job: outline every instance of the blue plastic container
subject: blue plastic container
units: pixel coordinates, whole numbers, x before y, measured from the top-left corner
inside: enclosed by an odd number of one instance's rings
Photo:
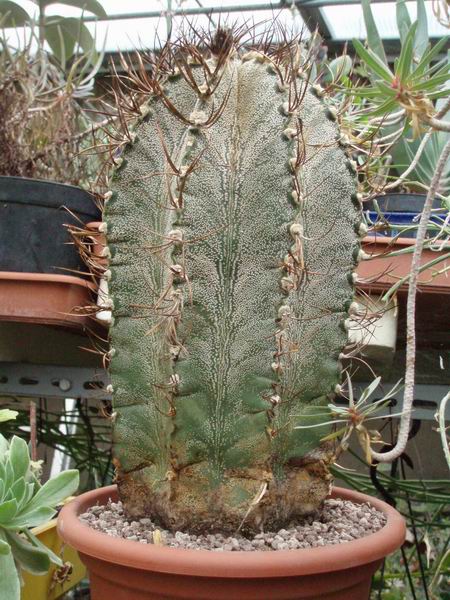
[[[391,225],[390,229],[377,231],[377,235],[392,237],[399,235],[402,237],[415,238],[420,217],[421,212],[426,198],[426,194],[406,193],[392,193],[382,196],[374,197],[385,220]],[[375,206],[373,200],[367,204],[365,212],[369,226],[380,220],[378,212],[374,210]],[[434,222],[439,225],[445,217],[445,209],[441,212],[433,212],[429,222]],[[433,210],[441,209],[441,202],[436,198],[433,203]],[[396,226],[406,227],[409,226],[416,226],[416,229],[403,230]],[[437,231],[427,231],[427,237],[433,237]]]
[[[377,235],[381,235],[389,237],[393,237],[400,234],[401,237],[412,238],[416,238],[417,229],[405,230],[401,230],[395,226],[417,226],[421,217],[418,213],[410,212],[391,212],[387,211],[382,213],[384,218],[391,226],[389,229],[377,231]],[[368,210],[370,211],[365,211],[368,221],[369,226],[379,220],[379,216],[377,212]],[[435,214],[430,217],[430,222],[434,222],[438,224],[443,221]],[[437,232],[429,231],[427,233],[427,237],[432,237]]]

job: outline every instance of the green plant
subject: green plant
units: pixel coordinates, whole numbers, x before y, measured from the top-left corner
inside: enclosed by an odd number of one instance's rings
[[[11,0],[0,0],[0,24],[2,28],[11,27],[29,26],[37,28],[39,46],[43,48],[45,42],[49,45],[53,53],[64,67],[66,62],[81,48],[84,53],[91,54],[95,53],[94,40],[86,26],[83,22],[82,18],[66,17],[55,15],[49,16],[45,15],[46,8],[54,4],[62,4],[81,9],[101,18],[106,17],[106,13],[100,2],[96,0],[32,0],[37,6],[37,15],[30,14],[19,5]]]
[[[340,352],[346,343],[348,316],[353,310],[353,270],[359,256],[360,204],[355,192],[354,164],[345,155],[333,117],[308,84],[309,56],[297,42],[245,51],[239,32],[235,40],[231,31],[219,30],[214,36],[168,44],[155,58],[150,70],[129,68],[124,83],[129,93],[118,98],[121,123],[139,116],[126,130],[126,139],[112,153],[115,169],[105,208],[103,231],[107,232],[109,268],[105,275],[109,282],[114,317],[111,328],[110,370],[112,379],[115,462],[120,495],[130,515],[152,514],[171,528],[236,530],[243,523],[246,529],[281,526],[295,516],[313,511],[329,492],[333,444],[320,444],[320,434],[296,429],[299,414],[307,414],[311,406],[327,404],[340,378]]]
[[[382,398],[375,401],[368,401],[380,384],[381,378],[377,377],[361,392],[359,399],[355,401],[351,379],[347,373],[348,406],[341,406],[331,403],[324,407],[323,412],[307,415],[306,418],[317,417],[328,419],[314,425],[299,425],[296,429],[309,429],[313,427],[322,427],[328,425],[340,425],[337,429],[323,438],[322,441],[327,441],[339,439],[339,446],[335,453],[337,457],[341,451],[347,450],[350,437],[355,430],[359,442],[364,451],[367,463],[371,464],[370,452],[372,444],[380,441],[379,432],[367,429],[367,423],[380,418],[377,413],[388,405],[390,400],[399,389],[400,381],[387,393],[383,394]],[[402,413],[393,413],[389,417],[400,417]]]
[[[337,107],[338,119],[351,147],[357,156],[358,186],[363,202],[377,195],[402,186],[415,168],[428,141],[438,133],[450,133],[450,124],[445,118],[450,108],[447,86],[450,75],[447,59],[437,60],[447,40],[440,41],[432,49],[424,37],[424,6],[422,0],[417,1],[420,20],[410,25],[406,16],[401,21],[401,53],[392,68],[387,62],[382,42],[378,34],[370,8],[370,0],[362,1],[368,36],[367,48],[358,40],[352,40],[360,60],[357,73],[364,78],[355,85],[353,76],[342,81],[332,100]],[[415,244],[395,252],[385,253],[386,258],[410,252],[412,256],[410,272],[395,283],[381,300],[389,301],[403,283],[409,284],[406,311],[406,361],[403,411],[396,444],[388,452],[380,453],[370,448],[370,458],[379,462],[392,462],[402,454],[407,443],[411,418],[415,375],[415,353],[416,349],[415,316],[416,296],[419,274],[428,269],[432,278],[436,272],[436,265],[448,259],[448,215],[436,220],[437,226],[429,224],[435,196],[439,198],[447,212],[450,207],[448,197],[439,192],[446,185],[450,153],[450,140],[446,139],[440,151],[429,180],[423,186],[427,192],[419,223],[408,228],[417,230]],[[411,164],[397,177],[387,183],[387,173],[392,165],[387,158],[390,149],[405,132],[411,131],[417,136],[423,129],[425,133]],[[432,261],[421,264],[422,249],[425,245],[439,251]],[[407,9],[400,0],[397,7],[400,14]],[[439,109],[434,102],[445,97],[444,105]],[[433,231],[433,238],[425,239],[427,230]],[[445,273],[449,268],[444,264],[439,273]],[[386,128],[395,127],[395,131],[387,133]],[[374,255],[363,255],[369,261]]]
[[[99,408],[91,401],[78,399],[76,409],[62,411],[59,407],[52,410],[52,403],[45,399],[40,399],[37,403],[36,427],[37,433],[37,444],[52,456],[52,450],[61,452],[70,458],[70,464],[81,473],[79,491],[85,491],[110,484],[112,480],[111,447],[111,424],[105,419],[106,413],[104,409]],[[28,427],[30,420],[28,403],[24,403],[17,399],[14,401],[0,396],[0,403],[4,403],[4,412],[16,413],[15,420],[1,425],[1,431],[6,438],[16,434],[25,439],[29,437]],[[0,424],[2,417],[2,411],[0,411]],[[69,437],[66,431],[71,431]],[[46,460],[46,453],[42,457]]]
[[[336,478],[344,481],[346,485],[363,493],[373,495],[378,493],[386,501],[397,508],[406,520],[407,526],[406,542],[402,548],[387,558],[379,572],[375,575],[372,585],[371,600],[442,600],[447,598],[449,593],[449,563],[450,525],[449,514],[450,488],[448,479],[436,480],[415,479],[413,474],[405,474],[405,464],[412,470],[414,465],[409,456],[405,454],[391,465],[372,466],[370,476],[357,471],[333,467],[332,471]],[[363,464],[363,460],[354,453],[354,457]]]
[[[15,600],[20,598],[20,568],[38,575],[47,572],[51,562],[59,566],[64,566],[60,558],[38,540],[29,529],[50,520],[56,513],[56,506],[69,496],[78,488],[79,473],[74,470],[68,470],[41,485],[36,475],[36,465],[31,462],[26,441],[14,436],[10,443],[0,434],[0,571],[2,575],[2,583],[0,587],[0,600]]]
[[[2,423],[16,418],[18,414],[18,412],[10,409],[1,409],[0,412],[0,423]]]
[[[372,14],[369,0],[363,0],[364,17],[367,31],[367,50],[358,40],[354,40],[354,46],[364,65],[363,74],[369,78],[371,85],[352,89],[351,93],[370,100],[370,118],[383,117],[373,128],[380,138],[386,138],[384,153],[395,174],[387,188],[398,187],[398,182],[394,184],[400,175],[403,184],[413,189],[426,190],[443,149],[450,138],[447,117],[442,114],[441,128],[430,129],[434,115],[442,109],[449,94],[448,86],[450,63],[450,53],[439,56],[448,46],[448,38],[443,38],[432,46],[428,37],[428,24],[424,0],[417,0],[417,21],[412,24],[404,0],[397,0],[397,22],[401,44],[401,52],[391,69]],[[450,192],[450,160],[448,160],[437,191],[444,197]]]

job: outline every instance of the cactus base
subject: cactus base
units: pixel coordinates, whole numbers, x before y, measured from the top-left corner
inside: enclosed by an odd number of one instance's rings
[[[150,468],[145,468],[129,477],[122,475],[117,479],[120,497],[128,513],[136,518],[150,516],[165,527],[174,531],[188,531],[192,533],[202,533],[213,531],[233,534],[239,527],[244,532],[259,532],[262,526],[267,530],[276,530],[284,527],[287,522],[315,511],[329,494],[331,476],[322,460],[298,467],[285,467],[282,480],[277,481],[270,472],[266,474],[267,484],[261,484],[261,472],[236,469],[227,473],[222,483],[211,489],[209,480],[205,476],[201,465],[193,465],[179,472],[176,479],[152,489],[151,478],[153,474]]]

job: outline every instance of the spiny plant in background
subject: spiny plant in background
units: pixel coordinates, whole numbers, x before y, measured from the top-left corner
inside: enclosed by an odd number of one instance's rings
[[[381,298],[381,302],[389,302],[404,284],[408,285],[406,316],[407,332],[405,382],[402,417],[395,446],[383,454],[370,450],[371,458],[381,462],[390,462],[398,458],[405,449],[408,438],[414,393],[416,338],[415,327],[416,297],[420,273],[429,272],[431,281],[437,274],[446,273],[445,262],[448,258],[448,252],[443,251],[446,247],[449,232],[448,221],[449,200],[448,194],[450,147],[448,114],[450,110],[448,84],[450,77],[450,64],[448,57],[439,55],[446,47],[448,41],[445,37],[432,46],[429,41],[426,7],[423,0],[417,0],[417,21],[412,24],[407,8],[402,0],[397,1],[397,20],[402,50],[391,69],[370,6],[370,0],[361,0],[367,33],[367,49],[357,40],[352,40],[360,61],[358,71],[366,80],[365,84],[353,84],[351,79],[342,80],[334,97],[338,120],[348,137],[351,148],[358,151],[359,190],[364,201],[396,189],[422,188],[427,192],[419,222],[400,228],[400,236],[404,230],[416,230],[416,243],[407,248],[384,253],[385,258],[407,253],[412,253],[410,272],[398,279]],[[437,257],[430,261],[420,261],[423,247],[438,250]],[[392,157],[399,156],[399,147],[406,151],[405,164],[392,164]],[[430,221],[435,197],[442,202],[442,210]],[[387,227],[384,222],[372,224],[371,230]],[[400,171],[392,177],[393,166]],[[445,263],[441,269],[439,263]]]
[[[394,190],[428,191],[436,165],[449,138],[448,109],[450,62],[447,50],[448,38],[444,37],[432,44],[428,34],[429,24],[424,0],[417,0],[417,21],[412,22],[407,8],[403,0],[397,0],[396,6],[397,22],[401,48],[398,58],[390,65],[371,7],[370,0],[362,0],[363,15],[368,39],[364,46],[358,39],[353,41],[359,64],[353,68],[351,76],[333,81],[332,100],[337,109],[340,125],[348,136],[355,150],[359,151],[360,190],[368,197]],[[448,210],[449,173],[450,164],[447,160],[436,195]],[[348,56],[340,57],[342,63]]]
[[[214,35],[196,34],[166,46],[157,56],[128,69],[123,90],[116,98],[126,136],[111,153],[115,168],[106,199],[103,229],[107,236],[108,278],[112,316],[109,356],[112,385],[116,476],[121,498],[129,515],[150,515],[172,529],[235,531],[244,521],[244,530],[280,526],[319,507],[331,487],[328,467],[334,459],[334,445],[319,442],[324,431],[295,429],[301,416],[329,402],[340,379],[340,353],[346,344],[349,316],[354,310],[354,268],[360,257],[359,237],[363,234],[353,163],[348,157],[333,117],[309,83],[310,60],[298,40],[245,47],[243,31],[218,30]]]
[[[80,55],[65,72],[54,60],[52,56],[41,50],[37,54],[34,48],[35,38],[32,34],[29,41],[23,49],[14,49],[0,36],[0,143],[2,150],[0,157],[0,175],[38,178],[87,187],[88,183],[94,178],[99,167],[99,162],[95,154],[84,152],[92,143],[92,136],[98,125],[95,119],[96,101],[91,97],[95,76],[101,63],[101,58],[92,66],[93,53]]]

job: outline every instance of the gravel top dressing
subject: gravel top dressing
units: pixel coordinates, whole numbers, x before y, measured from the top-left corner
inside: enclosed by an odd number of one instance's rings
[[[216,551],[266,551],[309,548],[344,543],[376,532],[384,526],[386,519],[384,515],[368,504],[356,504],[350,501],[329,499],[325,501],[322,511],[299,522],[277,532],[260,532],[252,540],[239,534],[228,536],[217,533],[198,535],[180,532],[173,533],[159,528],[148,518],[129,520],[124,512],[121,501],[116,503],[109,501],[106,506],[93,506],[87,512],[80,515],[80,520],[94,529],[115,537],[136,541],[145,544],[158,544],[176,548],[195,549],[204,549]]]

